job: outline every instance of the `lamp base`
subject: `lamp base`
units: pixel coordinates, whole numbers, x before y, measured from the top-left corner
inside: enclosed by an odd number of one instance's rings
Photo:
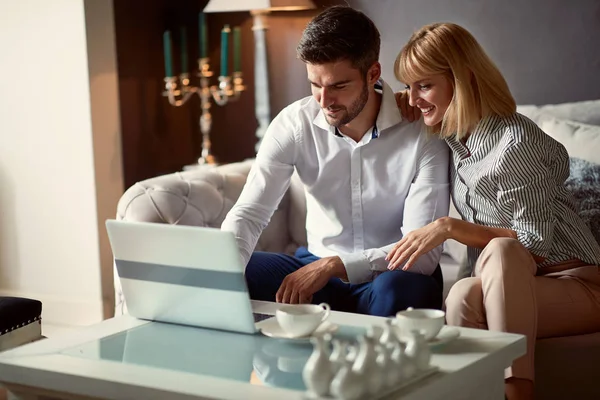
[[[255,146],[255,150],[257,153],[270,122],[270,108],[269,89],[268,70],[266,46],[266,31],[269,27],[266,23],[266,19],[269,12],[261,10],[262,11],[252,11],[253,21],[253,25],[252,29],[254,33],[255,45],[255,110],[256,116],[259,126],[257,127],[256,134],[258,141]]]

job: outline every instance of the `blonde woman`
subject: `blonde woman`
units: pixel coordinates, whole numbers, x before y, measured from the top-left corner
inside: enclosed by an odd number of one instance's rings
[[[524,334],[528,339],[527,355],[516,360],[506,372],[506,394],[509,399],[533,399],[534,351],[536,338],[579,334],[600,331],[600,247],[587,227],[576,212],[573,201],[563,184],[569,173],[569,160],[565,148],[542,131],[530,120],[516,112],[516,104],[502,75],[469,32],[456,24],[440,23],[423,27],[413,35],[396,59],[395,72],[398,80],[407,85],[410,106],[420,109],[425,123],[432,131],[445,139],[452,151],[451,181],[453,200],[463,220],[444,217],[410,233],[397,243],[387,257],[390,269],[409,270],[417,258],[449,239],[454,239],[468,246],[470,266],[474,267],[472,277],[462,279],[453,286],[446,301],[448,324]]]

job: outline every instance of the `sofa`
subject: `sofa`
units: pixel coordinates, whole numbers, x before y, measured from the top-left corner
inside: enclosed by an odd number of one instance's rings
[[[200,165],[196,168],[149,179],[135,184],[124,193],[118,204],[117,219],[124,220],[212,227],[218,228],[240,194],[253,161],[249,160],[221,166]],[[600,377],[600,333],[538,340],[536,351],[536,397],[540,399],[600,399],[600,385],[594,380]],[[600,164],[600,100],[557,105],[537,106],[529,105],[519,107],[519,111],[539,124],[541,128],[564,144],[571,156]],[[292,253],[299,245],[306,244],[305,218],[306,214],[303,186],[298,176],[294,175],[290,186],[269,224],[258,241],[257,250]],[[444,279],[444,296],[459,276],[466,274],[466,248],[458,242],[448,241],[444,246],[441,263]],[[115,290],[116,314],[126,313],[126,307],[117,277],[115,272]],[[451,206],[451,215],[458,217],[455,209]]]

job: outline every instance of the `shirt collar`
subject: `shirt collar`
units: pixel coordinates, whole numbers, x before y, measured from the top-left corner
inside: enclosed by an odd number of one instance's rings
[[[382,96],[380,108],[372,134],[372,139],[379,137],[384,130],[394,126],[401,122],[402,118],[396,102],[394,93],[390,86],[380,78],[376,85],[376,90],[380,89]],[[329,124],[322,109],[320,109],[313,122],[316,126],[337,136],[341,136],[337,129]]]
[[[469,157],[474,153],[476,153],[479,148],[485,141],[487,135],[496,131],[501,126],[502,118],[497,115],[493,114],[481,119],[467,139],[466,143],[464,143],[458,139],[456,134],[446,138],[446,141],[452,150],[462,159]]]
[[[371,134],[371,139],[377,139],[379,136],[379,131],[377,125],[375,124],[372,129]],[[339,137],[343,137],[343,135],[342,135],[337,127],[334,127],[334,132],[335,136]]]
[[[391,87],[382,79],[377,83],[381,83],[382,91],[382,100],[376,122],[376,126],[378,127],[380,132],[382,132],[402,122],[402,117],[396,101],[394,93]]]

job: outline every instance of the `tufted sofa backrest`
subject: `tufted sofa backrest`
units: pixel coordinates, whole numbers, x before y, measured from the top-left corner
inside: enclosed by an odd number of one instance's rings
[[[236,201],[242,190],[254,160],[247,161],[215,167],[211,166],[200,166],[196,169],[160,176],[136,183],[125,192],[118,203],[116,219],[219,228],[225,217]],[[306,202],[303,186],[295,173],[291,185],[258,242],[256,250],[291,253],[300,245],[306,245],[305,221],[306,217]]]

